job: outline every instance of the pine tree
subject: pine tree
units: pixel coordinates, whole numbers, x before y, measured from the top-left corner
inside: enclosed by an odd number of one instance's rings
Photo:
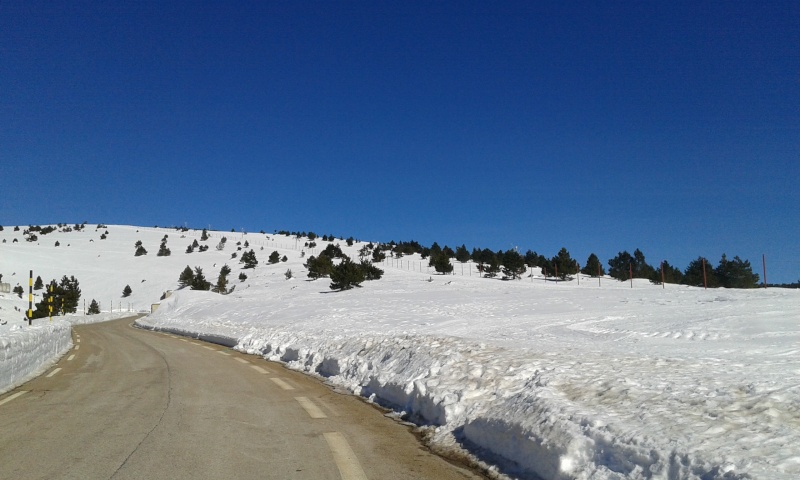
[[[291,269],[287,269],[286,273],[285,271],[285,276],[286,280],[290,280],[291,279],[293,275]]]
[[[221,269],[218,278],[217,282],[213,290],[214,292],[224,294],[227,292],[227,287],[228,283],[227,276],[231,272],[231,268],[225,264]]]
[[[179,277],[179,285],[181,289],[192,284],[194,279],[194,273],[190,266],[187,265],[185,269],[182,272]]]
[[[123,289],[122,296],[123,298],[128,297],[132,294],[132,290],[130,286],[129,285],[125,285],[127,286]]]
[[[305,265],[308,270],[308,277],[315,280],[319,278],[330,276],[334,266],[331,258],[321,253],[318,257],[312,256],[309,257]]]
[[[43,282],[40,276],[37,276],[33,286],[34,290],[40,290],[44,287]]]
[[[469,261],[471,257],[469,252],[464,244],[461,246],[456,248],[455,257],[458,262],[465,263]]]
[[[201,235],[200,240],[203,241],[207,241],[209,237],[206,229],[203,229]]]
[[[665,260],[654,271],[650,279],[653,284],[661,284],[662,272],[663,271],[664,283],[675,284],[680,284],[683,279],[683,274],[681,270],[671,265]]]
[[[759,275],[752,272],[751,266],[749,260],[742,260],[736,255],[733,260],[728,260],[725,254],[723,254],[719,264],[714,272],[721,286],[727,288],[754,288],[758,286],[759,279]]]
[[[138,256],[146,255],[147,254],[147,250],[141,245],[139,245],[136,250],[135,255],[135,256],[139,257]]]
[[[360,285],[365,279],[365,274],[358,264],[354,263],[349,258],[345,258],[339,265],[336,265],[331,273],[331,281],[330,288],[333,290],[347,290]]]
[[[242,282],[243,282],[248,278],[246,274],[244,272],[240,272],[238,279]]]
[[[602,265],[598,257],[592,252],[587,259],[585,265],[580,271],[585,275],[589,275],[593,277],[601,276],[605,274],[605,270]]]
[[[608,261],[609,267],[610,267],[608,273],[611,277],[621,281],[629,280],[633,262],[633,258],[628,251],[618,252],[618,255]]]
[[[280,259],[280,255],[278,251],[273,251],[270,255],[268,259],[269,264],[274,264],[279,263]]]
[[[193,279],[191,285],[191,290],[210,290],[211,283],[206,280],[203,273],[201,268],[195,266]]]
[[[526,272],[526,267],[524,257],[515,250],[509,250],[503,256],[503,274],[505,278],[517,279]]]
[[[370,281],[377,280],[381,278],[384,272],[384,271],[371,263],[371,262],[365,260],[361,262],[360,267],[364,273],[366,281]]]
[[[240,263],[244,263],[243,269],[249,269],[254,268],[258,265],[258,261],[256,257],[255,253],[252,249],[241,254]]]
[[[701,287],[704,286],[704,269],[708,288],[713,288],[718,287],[719,283],[717,279],[713,268],[708,261],[708,260],[701,256],[694,260],[689,264],[684,272],[682,284]]]
[[[171,252],[169,248],[167,248],[167,241],[163,240],[157,253],[157,256],[170,256]]]
[[[432,253],[429,260],[429,266],[433,266],[437,273],[446,274],[453,272],[454,268],[450,261],[450,259],[444,252],[440,251],[437,253]]]
[[[96,300],[92,299],[87,312],[88,315],[101,314],[100,309],[98,304]]]
[[[568,275],[576,274],[578,270],[577,262],[572,258],[566,248],[562,248],[555,257],[553,257],[551,261],[553,269],[552,275],[556,275],[563,280],[567,278]]]
[[[75,313],[77,310],[81,294],[78,281],[73,275],[68,278],[65,274],[62,278],[59,286],[61,290],[63,310],[66,313]]]

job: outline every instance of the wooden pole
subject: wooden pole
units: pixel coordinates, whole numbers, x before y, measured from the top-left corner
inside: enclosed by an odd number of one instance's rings
[[[703,271],[704,285],[704,289],[707,289],[707,283],[706,266],[706,262],[704,258],[702,259]]]
[[[629,262],[629,274],[631,286],[631,288],[633,288],[633,284],[632,267],[632,262]]]

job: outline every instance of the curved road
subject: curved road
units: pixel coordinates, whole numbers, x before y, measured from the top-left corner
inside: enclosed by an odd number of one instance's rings
[[[0,397],[0,478],[158,479],[236,478],[283,479],[458,479],[482,477],[429,453],[407,429],[353,396],[338,394],[315,379],[217,345],[132,328],[130,318],[112,322],[74,327],[74,348],[44,375]]]

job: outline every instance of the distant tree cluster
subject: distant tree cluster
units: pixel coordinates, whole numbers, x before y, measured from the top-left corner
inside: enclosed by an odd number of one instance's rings
[[[184,288],[188,286],[191,290],[211,290],[211,284],[205,277],[202,270],[199,266],[194,269],[187,265],[185,269],[180,273],[178,282],[180,288]]]

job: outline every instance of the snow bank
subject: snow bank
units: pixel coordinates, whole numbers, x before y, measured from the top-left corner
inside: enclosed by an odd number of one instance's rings
[[[65,353],[72,347],[71,332],[71,325],[67,322],[60,320],[56,320],[51,323],[29,326],[15,325],[8,329],[4,330],[0,338],[0,393],[6,392],[41,374],[51,366]]]
[[[552,290],[532,296],[530,291],[482,300],[476,290],[469,295],[477,305],[466,307],[491,319],[491,309],[515,312],[515,301],[530,301],[530,309],[541,308],[547,320],[495,320],[484,333],[483,323],[473,319],[456,337],[452,316],[441,315],[443,295],[438,303],[438,324],[425,318],[418,295],[413,310],[417,329],[405,322],[408,312],[390,300],[395,295],[407,299],[408,293],[386,284],[377,291],[324,295],[317,306],[309,296],[293,304],[294,285],[235,298],[183,290],[164,302],[155,314],[138,321],[143,326],[206,339],[222,339],[222,343],[314,375],[401,413],[406,419],[431,427],[434,441],[444,445],[457,443],[492,464],[501,465],[505,473],[523,478],[566,479],[676,479],[796,478],[800,467],[793,445],[800,441],[800,393],[791,378],[797,372],[795,315],[785,313],[798,304],[796,292],[705,292],[697,289],[672,292],[674,304],[660,290],[592,292],[598,312],[589,312],[584,303],[570,313],[563,308],[568,299],[584,294],[573,289]],[[644,305],[633,308],[634,316],[606,315],[617,301]],[[659,302],[664,303],[663,318],[647,318]],[[502,340],[517,327],[521,331],[513,341]],[[545,298],[555,304],[542,308]]]

